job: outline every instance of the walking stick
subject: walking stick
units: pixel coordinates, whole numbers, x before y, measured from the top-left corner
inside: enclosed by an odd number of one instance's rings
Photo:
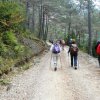
[[[50,63],[50,67],[51,69],[51,65],[52,57],[52,52],[51,55]]]
[[[78,60],[78,69],[79,67],[79,58],[77,58]]]
[[[68,54],[68,66],[70,66],[69,59],[70,61],[69,52]]]
[[[61,67],[62,70],[62,67],[61,56],[59,55]]]

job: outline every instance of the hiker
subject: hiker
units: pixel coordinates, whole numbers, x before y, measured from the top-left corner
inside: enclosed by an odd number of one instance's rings
[[[78,47],[74,39],[72,39],[72,42],[71,45],[69,46],[69,50],[68,50],[68,56],[70,52],[70,57],[71,57],[71,67],[73,67],[73,65],[74,65],[75,69],[77,69],[77,56],[78,56]],[[74,63],[74,64],[73,64]]]
[[[96,51],[98,58],[99,66],[100,68],[100,41],[98,41],[95,47],[95,51]]]
[[[52,54],[51,53],[52,60],[53,58],[53,63],[57,65],[58,59],[58,57],[61,51],[61,47],[60,46],[59,41],[55,41],[57,42],[54,42],[51,46],[50,50]],[[56,67],[55,70],[57,69]]]
[[[60,44],[62,48],[62,50],[64,50],[65,42],[64,40],[60,40]]]

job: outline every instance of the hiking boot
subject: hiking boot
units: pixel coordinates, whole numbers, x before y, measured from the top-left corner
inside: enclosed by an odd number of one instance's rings
[[[77,70],[77,67],[75,67],[75,70]]]
[[[55,72],[57,69],[57,67],[55,67],[54,70]]]

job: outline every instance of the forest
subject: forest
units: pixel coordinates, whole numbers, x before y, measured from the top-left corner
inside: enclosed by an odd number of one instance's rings
[[[100,6],[97,7],[97,6],[93,0],[0,0],[0,75],[4,74],[3,73],[7,74],[10,70],[12,70],[14,66],[17,66],[16,63],[23,60],[27,61],[27,58],[31,58],[32,54],[33,56],[32,50],[27,43],[31,44],[31,40],[38,44],[43,46],[40,48],[43,48],[47,40],[60,39],[64,39],[68,44],[68,41],[72,38],[76,39],[77,42],[80,49],[89,54],[92,56],[96,57],[95,48],[96,43],[100,38]]]

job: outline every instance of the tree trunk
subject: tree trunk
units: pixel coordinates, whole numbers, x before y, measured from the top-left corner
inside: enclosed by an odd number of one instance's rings
[[[90,0],[88,0],[88,30],[89,38],[88,45],[89,49],[88,52],[91,56],[92,54],[92,41],[90,40],[92,40],[91,27],[91,13]]]
[[[42,38],[44,41],[45,31],[45,8],[43,7],[42,20]]]
[[[27,15],[26,27],[27,28],[29,29],[29,24],[30,26],[29,21],[30,21],[29,14],[29,7],[30,3],[29,5],[29,0],[26,0],[26,15],[27,13],[26,17]]]
[[[46,14],[46,20],[45,31],[45,36],[44,40],[46,41],[48,33],[48,16]]]
[[[32,31],[34,34],[35,28],[35,7],[33,3],[33,8],[32,21]]]
[[[39,9],[39,36],[38,36],[41,40],[43,36],[43,27],[42,29],[43,21],[43,9],[42,0],[41,1],[41,5]]]
[[[71,12],[69,15],[69,19],[68,28],[68,34],[71,34]]]

